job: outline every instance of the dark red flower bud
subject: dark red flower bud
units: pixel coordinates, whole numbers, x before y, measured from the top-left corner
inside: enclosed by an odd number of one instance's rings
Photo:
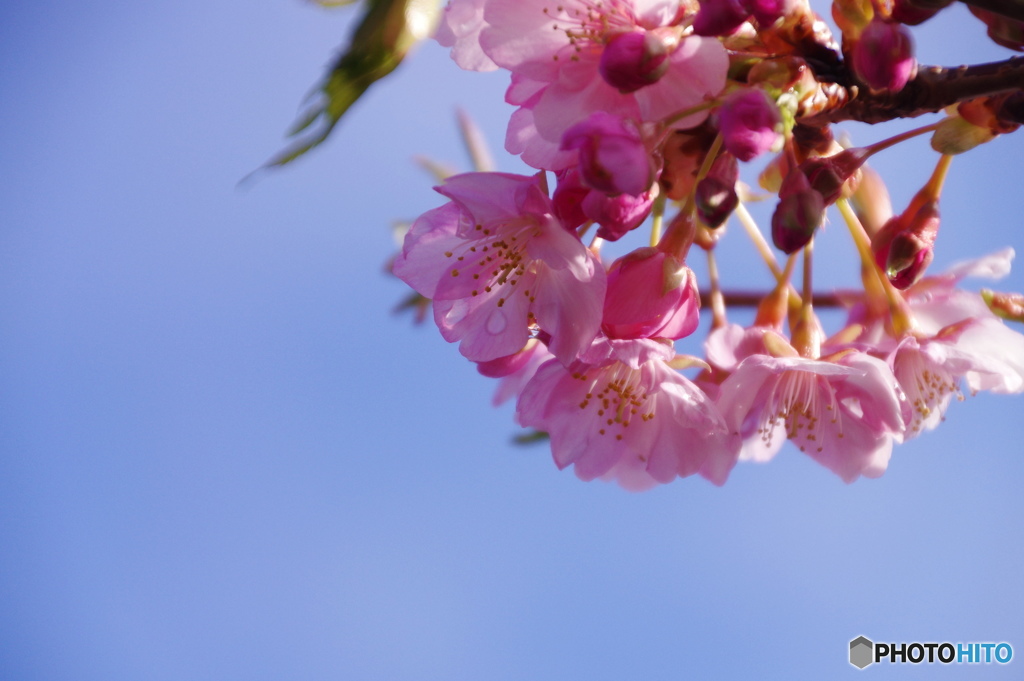
[[[741,0],[742,5],[755,19],[761,28],[768,28],[786,13],[788,2],[785,0]]]
[[[738,0],[706,0],[701,3],[693,22],[694,33],[701,36],[711,37],[728,35],[736,31],[751,14]]]
[[[735,188],[739,173],[738,163],[735,157],[728,153],[722,153],[714,162],[708,174],[696,187],[695,200],[698,217],[707,227],[714,228],[721,226],[736,207],[739,201]]]
[[[780,191],[780,200],[772,217],[772,236],[775,246],[787,254],[792,254],[807,244],[823,221],[826,204],[821,194],[810,186],[806,176],[797,168],[789,173]]]
[[[809,159],[802,163],[798,168],[807,178],[811,187],[820,193],[826,205],[830,205],[840,198],[844,184],[857,172],[867,159],[869,155],[868,150],[863,148],[854,148],[845,150],[830,157]]]
[[[662,32],[639,30],[621,33],[613,37],[605,46],[600,58],[599,69],[605,81],[623,93],[630,93],[658,81],[667,71],[669,64],[668,58],[678,42],[674,35]]]

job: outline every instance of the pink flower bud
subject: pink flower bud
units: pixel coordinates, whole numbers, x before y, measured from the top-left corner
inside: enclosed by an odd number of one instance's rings
[[[888,221],[873,239],[872,246],[876,262],[896,289],[904,290],[920,280],[933,258],[933,249],[940,223],[937,199],[927,202],[911,214],[907,212]],[[909,210],[916,208],[913,202]]]
[[[879,92],[884,91],[899,92],[916,73],[917,63],[914,57],[913,42],[909,30],[901,24],[888,22],[876,16],[863,31],[852,49],[852,66],[856,77],[873,91]]]
[[[679,339],[692,334],[699,324],[699,294],[692,271],[674,257],[655,248],[646,247],[638,249],[614,262],[608,273],[608,285],[603,312],[602,329],[611,338],[633,339],[640,338],[660,338]]]
[[[739,203],[735,188],[739,172],[737,160],[730,153],[722,153],[714,162],[708,174],[696,187],[695,198],[697,213],[700,219],[707,227],[714,228],[721,226]]]
[[[811,187],[822,195],[826,205],[830,205],[840,198],[845,183],[852,178],[868,158],[869,152],[863,148],[854,148],[845,150],[830,157],[809,159],[803,162],[797,169],[806,176]]]
[[[590,191],[582,203],[582,209],[587,218],[601,225],[596,235],[608,241],[616,241],[628,232],[639,226],[649,215],[654,199],[654,192],[648,192],[638,197],[622,194],[612,197],[597,191]]]
[[[711,37],[728,35],[736,31],[750,16],[750,12],[743,6],[739,0],[705,0],[700,3],[700,7],[693,21],[693,27],[696,35]]]
[[[798,168],[788,174],[779,192],[780,200],[772,217],[772,236],[775,246],[787,254],[792,254],[807,244],[813,236],[815,231],[822,223],[826,204],[821,194],[811,187],[806,177]]]
[[[762,29],[770,27],[773,24],[786,13],[788,4],[787,0],[741,0],[743,6],[755,19]]]
[[[605,193],[615,195],[624,193],[634,196],[642,195],[653,183],[655,170],[640,133],[623,119],[598,110],[584,120],[569,128],[562,137],[561,150],[578,149],[580,172],[583,182],[590,187]]]
[[[620,33],[611,38],[605,46],[600,58],[599,71],[606,82],[623,93],[627,94],[658,81],[668,70],[669,56],[678,41],[673,36],[654,31],[638,30]]]
[[[781,124],[781,117],[777,105],[759,88],[747,88],[729,95],[718,110],[718,126],[726,149],[739,160],[746,162],[771,149],[781,138],[777,129]]]

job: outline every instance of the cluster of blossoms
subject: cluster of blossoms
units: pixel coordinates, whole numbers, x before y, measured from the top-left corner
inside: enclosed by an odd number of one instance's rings
[[[437,327],[483,375],[500,379],[498,400],[515,397],[518,424],[547,433],[556,464],[586,479],[613,479],[634,490],[696,474],[722,485],[738,460],[769,461],[787,440],[847,482],[884,472],[894,445],[935,427],[961,391],[1024,392],[1024,337],[1002,321],[1022,318],[1024,298],[1011,294],[971,293],[958,286],[968,275],[996,278],[1009,272],[1012,249],[926,277],[939,229],[938,203],[951,156],[1017,127],[1024,112],[1024,96],[1013,90],[963,101],[940,122],[865,148],[844,148],[831,136],[828,117],[856,93],[892,95],[911,84],[918,70],[907,27],[939,9],[919,9],[908,1],[835,0],[832,13],[843,34],[839,43],[804,0],[521,0],[449,0],[436,36],[463,69],[510,71],[506,101],[514,106],[504,145],[539,172],[531,176],[479,171],[449,177],[436,190],[449,201],[413,222],[392,271],[430,302]],[[712,254],[725,222],[734,215],[757,242],[775,280],[775,287],[757,300],[754,323],[745,328],[725,320],[725,294],[712,269],[705,298],[713,312],[704,358],[677,354],[673,343],[696,332],[703,295],[686,261],[695,247]],[[841,297],[849,315],[843,329],[826,339],[814,307],[811,271],[814,238],[831,205],[835,205],[857,244],[863,290]],[[926,131],[939,155],[934,174],[902,213],[894,215],[879,177],[864,164],[872,154]],[[779,198],[771,222],[771,239],[788,260],[782,268],[743,206],[738,164],[772,154],[759,184]],[[602,244],[623,238],[643,225],[651,226],[645,244],[612,261],[601,257]],[[796,262],[803,258],[803,286],[790,282]]]

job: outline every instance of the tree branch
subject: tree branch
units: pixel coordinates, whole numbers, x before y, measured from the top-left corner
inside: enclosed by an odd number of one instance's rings
[[[813,293],[812,302],[815,307],[828,308],[847,308],[862,297],[863,293],[852,291],[837,291],[832,293]],[[757,307],[769,293],[768,291],[722,291],[726,306],[743,307]],[[701,290],[700,295],[702,308],[708,309],[711,303],[709,291]]]
[[[834,106],[799,119],[799,123],[819,127],[830,123],[851,120],[874,124],[901,118],[910,118],[939,111],[948,106],[977,97],[1024,89],[1024,57],[1015,57],[1005,61],[958,67],[921,66],[916,77],[897,93],[884,92],[875,94],[854,85],[843,89],[846,95],[834,98]]]

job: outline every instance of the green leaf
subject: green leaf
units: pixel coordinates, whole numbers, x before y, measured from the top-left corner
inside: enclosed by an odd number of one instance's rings
[[[414,45],[431,34],[439,9],[439,0],[368,0],[365,13],[353,34],[349,47],[332,65],[310,103],[289,130],[288,136],[294,138],[293,143],[264,163],[264,168],[284,166],[324,142],[342,117],[370,86],[393,72]],[[337,6],[350,3],[354,0],[312,0],[326,6]]]
[[[352,4],[358,0],[308,0],[308,1],[326,8],[330,8],[346,6]]]
[[[532,445],[544,442],[549,440],[549,435],[545,432],[532,429],[526,432],[518,434],[513,437],[513,443],[517,445],[524,446]]]

